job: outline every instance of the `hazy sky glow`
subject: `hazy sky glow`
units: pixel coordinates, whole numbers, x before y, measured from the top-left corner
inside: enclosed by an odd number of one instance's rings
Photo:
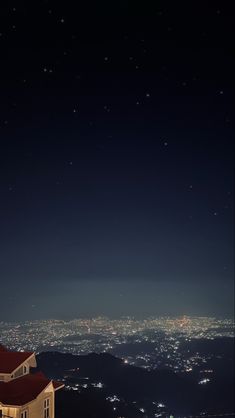
[[[221,3],[205,6],[202,12],[193,6],[173,5],[168,2],[160,2],[143,10],[137,5],[134,11],[123,4],[115,6],[115,13],[107,6],[89,11],[57,6],[56,2],[39,3],[36,8],[26,2],[13,10],[13,5],[1,6],[2,32],[1,99],[0,189],[1,193],[0,220],[0,262],[1,318],[6,320],[100,315],[179,315],[183,314],[232,316],[233,310],[233,109],[232,24],[230,7]],[[89,29],[86,23],[89,15]]]

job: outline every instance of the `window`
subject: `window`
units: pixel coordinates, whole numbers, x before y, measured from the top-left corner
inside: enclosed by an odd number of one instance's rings
[[[45,399],[44,402],[44,418],[49,418],[50,416],[49,411],[50,413],[50,399],[48,398],[49,399]]]
[[[2,417],[2,410],[0,410],[0,418]]]
[[[21,413],[21,418],[28,418],[28,414],[26,410],[22,412]]]
[[[28,367],[24,366],[23,371],[24,374],[28,373],[27,372],[27,368]]]

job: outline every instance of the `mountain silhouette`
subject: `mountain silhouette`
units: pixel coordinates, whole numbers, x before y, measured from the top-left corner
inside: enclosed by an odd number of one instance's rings
[[[73,385],[79,382],[83,384],[85,380],[88,382],[101,382],[104,386],[103,392],[106,397],[113,394],[125,400],[129,405],[133,405],[133,402],[161,402],[165,404],[172,410],[176,410],[185,413],[191,412],[196,407],[198,402],[197,395],[197,386],[189,379],[182,378],[173,372],[168,370],[154,370],[150,371],[143,368],[133,366],[125,363],[123,360],[106,353],[97,354],[93,353],[88,355],[76,355],[53,352],[44,352],[37,356],[38,369],[46,373],[49,377],[60,379],[65,379],[66,384]],[[83,392],[84,397],[85,392],[91,396],[99,402],[98,398],[94,396],[97,391],[95,391],[88,390]],[[72,395],[57,395],[61,398],[72,397]]]

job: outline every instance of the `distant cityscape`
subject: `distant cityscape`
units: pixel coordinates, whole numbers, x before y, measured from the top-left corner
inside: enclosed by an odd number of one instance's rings
[[[87,406],[87,400],[97,396],[111,410],[114,417],[126,416],[161,417],[169,416],[170,411],[180,412],[184,406],[185,399],[179,406],[171,399],[172,395],[168,390],[168,385],[173,385],[175,393],[178,385],[187,384],[184,390],[186,399],[193,394],[200,397],[200,405],[189,403],[188,407],[203,414],[222,412],[227,413],[232,412],[232,399],[230,394],[234,363],[233,355],[234,333],[234,323],[232,319],[221,319],[210,317],[194,317],[185,316],[177,318],[161,317],[152,317],[141,320],[131,317],[112,319],[105,317],[65,320],[54,319],[19,322],[0,322],[0,342],[15,351],[35,351],[41,369],[49,376],[63,382],[65,386],[65,392],[58,395],[58,411],[73,399],[75,403],[84,399]],[[142,374],[139,382],[142,388],[140,393],[135,388],[135,370],[140,370]],[[126,377],[131,385],[123,387]],[[175,381],[172,375],[176,375],[179,380]],[[162,370],[169,374],[158,374]],[[141,380],[146,382],[146,389]],[[127,366],[137,366],[137,369]]]
[[[104,317],[98,317],[91,319],[60,320],[56,319],[19,322],[15,323],[0,322],[0,330],[1,342],[14,350],[28,350],[37,352],[48,351],[56,351],[75,354],[82,354],[107,352],[124,359],[126,363],[148,369],[163,368],[172,369],[176,372],[191,372],[196,368],[205,369],[204,365],[210,360],[214,354],[210,352],[207,356],[185,348],[191,341],[201,339],[213,340],[219,338],[234,338],[234,323],[232,319],[219,319],[211,317],[190,317],[186,316],[178,318],[163,317],[140,320],[129,317],[118,319],[111,319]],[[200,383],[206,383],[209,379],[205,376]],[[212,372],[207,370],[207,374]]]

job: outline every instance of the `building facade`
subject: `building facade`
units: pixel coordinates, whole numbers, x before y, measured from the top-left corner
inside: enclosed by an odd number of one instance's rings
[[[65,386],[61,383],[48,379],[42,372],[31,373],[31,368],[36,367],[36,362],[35,353],[29,352],[13,352],[0,345],[0,418],[55,418],[55,392]]]

